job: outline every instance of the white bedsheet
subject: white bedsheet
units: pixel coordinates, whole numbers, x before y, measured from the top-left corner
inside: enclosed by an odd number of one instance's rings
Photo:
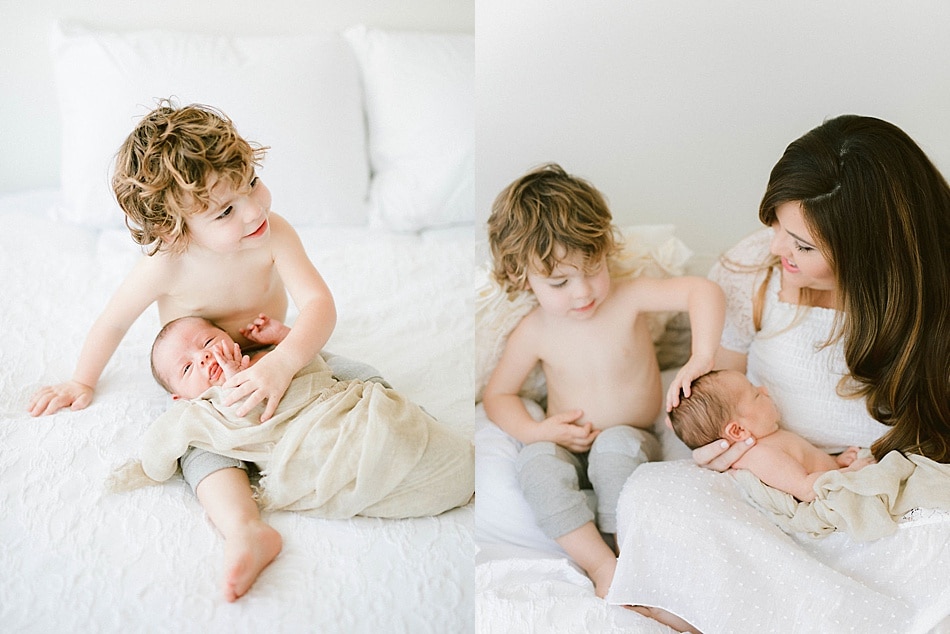
[[[332,522],[284,512],[264,516],[284,535],[284,549],[247,595],[232,605],[221,599],[222,543],[188,486],[178,478],[166,485],[120,494],[106,494],[102,482],[114,466],[133,456],[143,430],[169,402],[150,374],[146,355],[159,323],[154,306],[134,324],[104,373],[93,404],[86,410],[33,419],[25,412],[29,395],[40,385],[69,379],[87,329],[139,254],[126,232],[93,232],[51,221],[46,212],[56,192],[0,196],[0,497],[0,630],[12,632],[95,631],[274,632],[465,632],[474,629],[473,514],[471,505],[436,517],[396,521],[361,518]],[[339,322],[326,349],[375,365],[392,384],[441,420],[470,434],[474,428],[472,259],[474,230],[470,227],[431,231],[418,236],[372,233],[361,228],[298,228],[305,246],[335,295]]]

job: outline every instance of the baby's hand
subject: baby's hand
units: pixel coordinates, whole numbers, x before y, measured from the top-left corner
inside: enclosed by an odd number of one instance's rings
[[[667,393],[666,402],[666,411],[670,411],[680,403],[680,390],[687,399],[691,393],[691,384],[693,380],[711,371],[714,366],[714,358],[704,358],[693,355],[682,368],[678,371],[670,385]]]
[[[594,428],[591,422],[580,425],[575,423],[583,414],[582,410],[573,410],[546,418],[539,423],[539,439],[553,442],[575,453],[587,452],[600,431]]]
[[[224,372],[225,380],[229,379],[238,373],[250,367],[250,361],[249,356],[243,355],[239,346],[236,342],[231,347],[223,340],[217,345],[212,348],[212,353],[215,359]]]
[[[846,467],[852,464],[857,459],[859,448],[852,446],[834,458],[839,467]]]
[[[845,472],[854,472],[858,471],[867,466],[871,464],[877,463],[873,456],[863,458],[855,459],[851,464],[839,470]]]
[[[93,396],[94,389],[76,381],[70,381],[52,386],[46,386],[37,391],[30,399],[28,410],[32,417],[51,414],[63,408],[68,407],[72,410],[78,410],[83,409],[91,403]]]
[[[250,341],[263,345],[272,345],[279,344],[286,336],[290,329],[281,322],[266,315],[261,313],[254,321],[238,331]]]

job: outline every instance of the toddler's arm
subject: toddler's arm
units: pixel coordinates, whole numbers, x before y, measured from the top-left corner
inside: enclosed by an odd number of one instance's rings
[[[273,258],[278,272],[299,311],[297,319],[285,338],[277,347],[248,369],[237,374],[226,382],[225,386],[235,388],[224,404],[231,405],[244,398],[244,404],[235,412],[241,416],[245,415],[258,404],[267,400],[260,422],[266,421],[272,416],[295,374],[321,350],[331,335],[336,322],[336,309],[328,287],[308,257],[297,234],[285,220],[272,212],[270,219]]]
[[[146,256],[142,257],[114,294],[92,326],[84,342],[72,380],[56,385],[43,387],[30,398],[29,411],[32,416],[48,415],[66,407],[74,410],[83,409],[91,403],[95,387],[107,363],[132,324],[150,304],[156,300],[163,284],[163,279],[160,269]]]
[[[580,409],[557,414],[536,422],[527,411],[518,394],[526,378],[538,361],[537,356],[531,353],[528,333],[519,325],[510,335],[502,355],[485,388],[482,401],[489,418],[509,435],[526,444],[543,441],[555,442],[573,452],[587,451],[599,433],[590,422],[580,425],[574,423],[584,414]]]
[[[675,278],[683,281],[682,285],[687,294],[687,307],[691,328],[691,355],[687,362],[675,376],[669,388],[666,399],[667,411],[678,405],[680,390],[687,398],[691,392],[690,387],[693,380],[713,369],[719,347],[725,316],[725,295],[721,288],[713,282],[704,278],[693,277]]]

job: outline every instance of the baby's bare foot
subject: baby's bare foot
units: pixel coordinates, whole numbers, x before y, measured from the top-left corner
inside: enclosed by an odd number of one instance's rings
[[[604,598],[609,590],[615,573],[617,562],[616,558],[608,558],[599,566],[595,569],[589,572],[589,576],[594,584],[596,597]]]
[[[247,525],[246,529],[237,532],[225,541],[224,550],[225,573],[224,592],[225,599],[230,602],[236,601],[248,591],[262,571],[276,558],[282,547],[282,538],[276,530],[261,520],[255,520]]]

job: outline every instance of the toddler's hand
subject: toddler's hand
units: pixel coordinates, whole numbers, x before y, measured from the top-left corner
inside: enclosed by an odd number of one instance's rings
[[[553,442],[575,453],[587,452],[600,431],[594,428],[591,422],[580,425],[575,423],[583,414],[582,410],[573,410],[548,417],[539,423],[539,439]]]
[[[86,385],[73,380],[53,386],[46,386],[37,391],[30,399],[28,410],[33,417],[52,414],[67,406],[72,410],[80,410],[88,406],[92,401],[94,389]]]
[[[704,358],[693,355],[682,368],[678,371],[669,387],[666,398],[666,411],[670,411],[680,403],[680,390],[687,399],[691,393],[691,384],[693,380],[711,371],[714,367],[714,358]]]
[[[240,372],[250,367],[250,357],[242,354],[240,347],[237,343],[233,343],[233,346],[229,346],[223,339],[218,345],[212,348],[212,353],[220,367],[222,368],[226,380],[231,378]]]
[[[280,400],[288,388],[296,370],[287,364],[279,349],[275,349],[263,357],[252,366],[236,374],[225,382],[224,387],[231,387],[235,388],[227,398],[224,404],[229,406],[245,398],[244,404],[235,412],[239,416],[245,416],[256,406],[266,400],[266,405],[260,420],[261,424],[272,417]]]

